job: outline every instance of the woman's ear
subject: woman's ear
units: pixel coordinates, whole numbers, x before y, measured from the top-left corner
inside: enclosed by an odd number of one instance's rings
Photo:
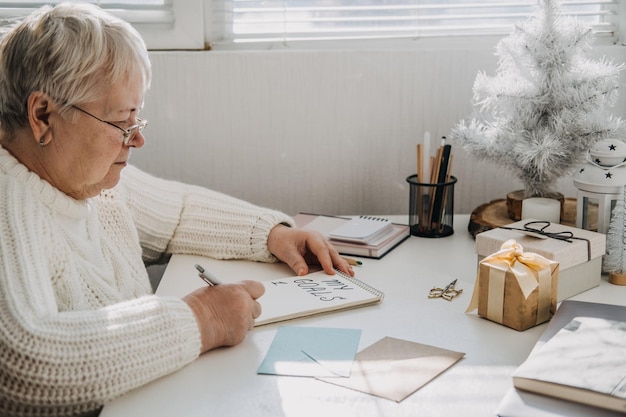
[[[37,91],[31,93],[28,98],[28,117],[30,126],[33,132],[33,138],[38,142],[39,146],[45,146],[53,139],[47,134],[50,130],[49,118],[53,107],[53,103],[49,96],[42,92]]]

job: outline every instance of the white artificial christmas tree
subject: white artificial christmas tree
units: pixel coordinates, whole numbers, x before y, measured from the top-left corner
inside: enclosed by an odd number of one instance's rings
[[[560,15],[560,2],[553,0],[540,0],[536,13],[531,19],[517,26],[512,33],[497,43],[496,54],[499,58],[496,76],[491,77],[482,72],[477,75],[473,88],[476,114],[470,120],[462,121],[452,130],[451,138],[462,145],[469,153],[504,166],[511,174],[524,182],[524,196],[545,196],[551,193],[560,178],[571,173],[582,163],[589,148],[600,139],[624,139],[624,121],[608,114],[607,108],[613,106],[617,98],[620,72],[625,66],[602,59],[595,61],[586,57],[586,52],[591,49],[592,33],[575,19]]]
[[[612,211],[606,242],[606,253],[603,260],[603,270],[610,274],[609,280],[614,283],[619,284],[626,285],[626,185],[623,191],[622,198],[617,200],[614,208]]]

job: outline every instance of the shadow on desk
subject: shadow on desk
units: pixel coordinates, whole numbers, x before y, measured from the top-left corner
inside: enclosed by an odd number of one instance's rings
[[[149,276],[150,281],[153,291],[157,291],[156,290],[162,278],[166,268],[168,264],[154,264],[156,265],[151,265],[146,268]]]

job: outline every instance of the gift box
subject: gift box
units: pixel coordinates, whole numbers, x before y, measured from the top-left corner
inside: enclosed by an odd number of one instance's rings
[[[599,285],[602,272],[602,257],[605,253],[606,236],[603,234],[559,224],[550,224],[549,222],[526,219],[506,226],[490,230],[476,235],[476,250],[479,262],[487,256],[499,250],[504,242],[510,239],[514,239],[528,252],[533,252],[560,263],[557,301],[561,301]]]
[[[547,321],[553,316],[556,309],[556,295],[558,290],[559,272],[559,263],[532,252],[525,252],[522,246],[512,239],[503,243],[500,250],[480,261],[473,294],[467,313],[478,309],[478,315],[485,318],[520,331],[524,330]]]

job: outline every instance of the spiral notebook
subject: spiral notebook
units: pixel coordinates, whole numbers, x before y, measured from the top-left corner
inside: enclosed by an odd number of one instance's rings
[[[200,256],[175,254],[171,258],[156,291],[156,295],[182,297],[194,290],[207,285],[199,276],[194,266],[198,264],[225,283],[249,279],[260,281],[265,287],[265,293],[258,300],[262,307],[262,314],[255,322],[256,326],[340,310],[348,309],[380,303],[384,297],[383,293],[364,282],[337,271],[334,275],[329,275],[322,271],[312,272],[303,276],[294,276],[289,266],[283,263],[264,263],[241,260],[218,260]]]
[[[331,240],[332,244],[340,253],[345,255],[356,256],[380,259],[410,236],[410,230],[408,225],[404,224],[397,224],[390,222],[391,232],[385,233],[367,244],[334,239]],[[304,229],[317,231],[330,239],[330,233],[340,227],[349,223],[352,218],[306,213],[299,213],[293,217],[297,226]]]
[[[328,237],[331,239],[359,243],[368,244],[393,231],[392,223],[387,219],[379,217],[367,216],[359,216],[351,219],[345,223],[334,229],[329,232]]]
[[[256,326],[334,311],[375,304],[381,302],[384,296],[382,292],[359,280],[337,271],[335,275],[329,275],[322,271],[318,271],[306,275],[275,279],[263,282],[266,292],[259,300],[262,307],[262,315],[255,321]]]

